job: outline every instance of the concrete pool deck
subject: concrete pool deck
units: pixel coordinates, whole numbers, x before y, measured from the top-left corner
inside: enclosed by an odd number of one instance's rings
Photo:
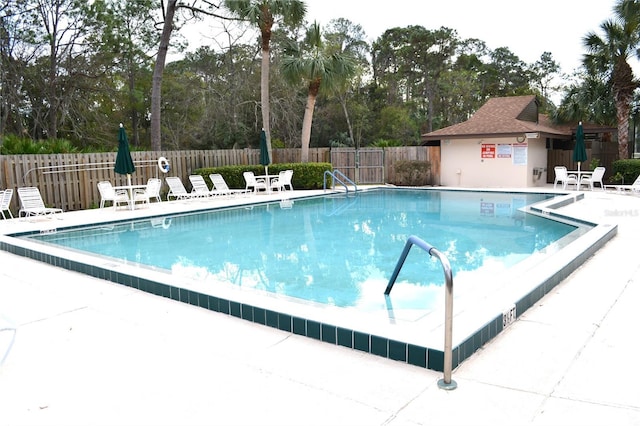
[[[561,208],[561,212],[584,220],[616,224],[619,232],[604,247],[516,321],[452,372],[458,388],[448,392],[437,387],[441,373],[324,343],[149,294],[0,251],[0,369],[0,425],[34,424],[169,424],[355,424],[378,425],[467,424],[640,424],[640,399],[635,385],[640,381],[640,370],[633,357],[640,346],[633,326],[639,323],[640,263],[635,251],[640,230],[640,197],[587,191],[584,200]],[[137,212],[92,211],[95,216]],[[15,224],[0,222],[0,232]]]

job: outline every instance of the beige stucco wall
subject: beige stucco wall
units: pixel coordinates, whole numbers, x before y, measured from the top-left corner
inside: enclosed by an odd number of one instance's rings
[[[484,138],[443,140],[441,146],[441,185],[456,187],[490,187],[495,188],[544,186],[546,182],[547,152],[544,139],[526,139],[520,143],[513,137],[506,138]],[[542,169],[542,173],[534,176],[534,169]]]

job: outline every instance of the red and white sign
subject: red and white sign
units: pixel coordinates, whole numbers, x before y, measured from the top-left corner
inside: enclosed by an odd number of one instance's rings
[[[495,158],[496,156],[496,145],[494,144],[482,144],[481,147],[481,158],[485,159],[486,158]]]

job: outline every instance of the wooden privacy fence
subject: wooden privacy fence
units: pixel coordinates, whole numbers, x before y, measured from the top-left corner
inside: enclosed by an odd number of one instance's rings
[[[389,183],[399,182],[393,165],[399,161],[420,161],[429,162],[430,166],[429,176],[426,183],[429,185],[440,185],[440,146],[409,146],[407,147],[392,147],[384,148],[384,158],[385,178],[384,182]]]
[[[126,176],[117,175],[114,171],[116,152],[105,153],[22,155],[10,155],[0,156],[0,189],[30,186],[38,187],[46,205],[61,208],[66,211],[86,209],[99,206],[100,196],[97,187],[98,181],[107,180],[116,185],[126,185]],[[239,149],[235,150],[146,151],[131,153],[136,167],[136,172],[131,175],[133,184],[145,184],[149,178],[163,176],[156,163],[161,156],[168,160],[171,170],[167,175],[180,177],[188,188],[188,176],[198,169],[234,165],[259,165],[259,149]],[[359,183],[377,183],[394,182],[395,178],[393,163],[398,160],[413,160],[439,162],[439,150],[436,159],[433,154],[428,154],[434,147],[396,147],[383,149],[384,172],[378,176],[379,181],[355,182]],[[274,149],[272,163],[300,163],[301,151],[298,147],[290,149]],[[312,148],[309,152],[309,162],[331,162],[332,156],[330,148]],[[17,213],[19,207],[17,193],[12,201],[11,211]],[[360,157],[360,167],[368,171],[369,164],[362,162],[366,155]],[[439,176],[439,165],[436,171],[432,166],[432,176]],[[338,163],[344,163],[338,153]]]
[[[385,181],[384,176],[384,150],[381,148],[367,148],[358,150],[350,148],[339,148],[331,150],[331,163],[334,168],[338,169],[352,181],[363,184],[380,183]]]
[[[613,170],[613,164],[618,158],[618,147],[617,143],[612,143],[609,138],[603,137],[604,138],[587,139],[586,144],[587,160],[581,164],[581,170],[591,170],[591,160],[597,159],[598,165],[605,167],[604,183],[607,183],[611,177],[615,174]],[[551,149],[547,151],[547,183],[553,183],[555,179],[554,166],[564,166],[571,170],[577,170],[577,162],[573,161],[573,146],[562,149]]]
[[[350,179],[359,184],[396,183],[400,180],[393,165],[398,161],[428,161],[431,165],[429,176],[426,183],[433,185],[439,184],[440,168],[440,147],[411,146],[401,147],[373,148],[354,149],[350,148],[333,148],[330,153],[332,166],[342,172]]]

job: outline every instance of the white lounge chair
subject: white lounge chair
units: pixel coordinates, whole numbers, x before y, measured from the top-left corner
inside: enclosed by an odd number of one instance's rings
[[[211,181],[212,181],[214,189],[218,194],[224,196],[228,196],[240,194],[247,194],[248,191],[245,189],[230,189],[226,182],[221,174],[214,173],[209,175]]]
[[[0,191],[0,213],[4,219],[8,219],[5,215],[5,211],[9,213],[10,218],[13,218],[12,211],[11,213],[10,206],[13,194],[13,189],[5,189],[4,191]]]
[[[192,193],[196,193],[203,197],[213,197],[219,194],[214,190],[209,189],[207,184],[202,175],[196,175],[198,174],[188,176],[192,186]]]
[[[576,175],[572,174],[568,174],[567,170],[565,166],[554,166],[555,177],[554,184],[554,190],[557,184],[561,183],[563,190],[569,185],[575,185],[577,189],[579,183]]]
[[[115,190],[110,181],[101,181],[97,184],[101,199],[100,204],[100,208],[104,208],[108,202],[112,203],[112,206],[116,209],[118,205],[129,205],[129,197],[126,190]]]
[[[61,213],[64,211],[59,208],[54,208],[46,207],[40,193],[39,189],[36,187],[22,187],[18,189],[18,194],[20,201],[21,207],[19,211],[19,217],[44,216],[49,216],[56,213]]]
[[[291,182],[293,174],[293,170],[280,171],[278,177],[271,180],[270,186],[272,190],[275,189],[280,191],[293,190],[292,184]]]
[[[622,184],[618,185],[607,185],[605,186],[605,190],[611,188],[615,189],[617,192],[624,193],[629,192],[633,194],[640,194],[640,174],[631,185],[626,185]]]
[[[167,199],[169,202],[172,198],[175,200],[185,200],[197,198],[201,198],[201,195],[194,192],[191,193],[187,191],[179,177],[166,177],[165,180],[169,187],[169,191],[167,195]]]
[[[604,190],[603,178],[605,173],[605,167],[596,167],[591,175],[582,176],[579,183],[581,187],[583,185],[589,186],[592,191],[594,190],[594,184],[598,182],[600,189]]]
[[[253,172],[247,171],[248,172],[243,172],[243,176],[246,182],[245,191],[250,191],[257,192],[262,189],[262,190],[267,191],[267,184],[265,180],[256,178]]]

